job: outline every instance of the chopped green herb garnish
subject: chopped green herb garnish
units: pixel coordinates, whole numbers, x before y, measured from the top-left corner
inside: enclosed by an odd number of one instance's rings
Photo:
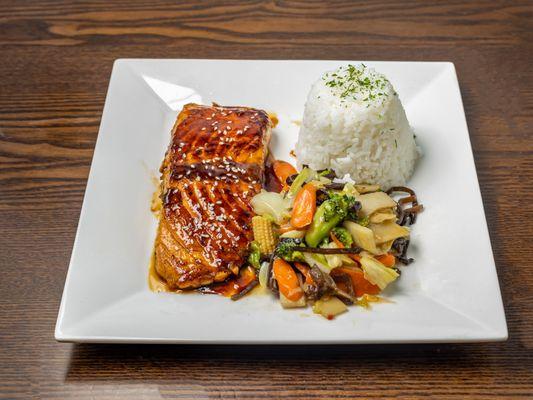
[[[369,69],[363,64],[356,66],[350,64],[340,68],[332,73],[326,73],[322,78],[327,86],[335,90],[343,101],[346,99],[352,99],[357,101],[370,102],[380,99],[383,101],[389,94],[386,90],[388,81],[385,77]]]

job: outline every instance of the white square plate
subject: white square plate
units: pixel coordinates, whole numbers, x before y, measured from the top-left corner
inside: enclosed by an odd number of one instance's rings
[[[426,208],[413,229],[410,254],[417,261],[402,270],[401,280],[383,294],[395,303],[375,305],[370,312],[357,306],[330,322],[309,310],[284,310],[269,294],[252,294],[236,302],[216,295],[152,293],[147,286],[147,274],[157,223],[149,208],[158,169],[169,141],[171,128],[181,107],[189,102],[253,106],[277,113],[280,122],[274,133],[271,147],[276,157],[287,160],[297,138],[298,126],[293,122],[301,119],[305,100],[311,85],[324,72],[349,62],[342,61],[148,60],[123,59],[115,61],[55,332],[56,340],[83,342],[210,343],[367,343],[495,341],[507,339],[507,327],[458,84],[453,64],[442,62],[365,62],[388,77],[399,94],[424,154],[409,185],[414,188]]]

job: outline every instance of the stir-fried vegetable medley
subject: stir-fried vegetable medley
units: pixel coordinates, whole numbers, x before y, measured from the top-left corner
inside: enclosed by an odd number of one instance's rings
[[[303,307],[313,304],[313,310],[329,319],[347,310],[347,305],[353,304],[367,307],[370,302],[385,301],[376,295],[401,276],[399,266],[414,261],[406,255],[409,244],[410,226],[416,222],[417,215],[422,209],[413,190],[403,187],[394,187],[384,193],[377,185],[355,184],[339,182],[331,170],[315,171],[305,166],[298,174],[290,164],[277,160],[272,167],[283,188],[280,193],[263,191],[255,196],[251,203],[257,215],[253,219],[254,242],[250,245],[248,263],[258,271],[259,284],[279,296],[281,305],[285,308]]]

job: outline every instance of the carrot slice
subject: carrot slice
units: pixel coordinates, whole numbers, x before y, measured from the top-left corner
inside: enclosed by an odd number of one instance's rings
[[[273,171],[277,178],[284,187],[288,186],[286,182],[287,178],[292,175],[297,174],[297,170],[289,163],[285,161],[279,160],[275,160],[272,165]]]
[[[314,215],[316,211],[316,195],[317,187],[311,182],[304,185],[302,189],[297,194],[294,201],[293,209],[290,224],[297,229],[301,229],[311,224]]]
[[[290,264],[283,260],[278,258],[274,260],[273,265],[273,270],[275,278],[278,283],[279,289],[282,294],[288,299],[292,301],[298,301],[303,295],[303,291],[300,286],[298,278],[295,272]]]
[[[396,261],[395,256],[389,253],[386,254],[374,257],[378,260],[378,261],[387,267],[392,267],[395,265]]]
[[[364,278],[364,273],[360,268],[348,267],[339,267],[332,270],[331,273],[333,276],[336,273],[343,273],[349,275],[352,281],[353,286],[356,297],[362,296],[365,294],[369,294],[374,295],[380,293],[380,288],[376,285],[372,284]]]
[[[310,273],[310,267],[305,264],[297,262],[294,263],[294,264],[297,269],[303,274],[305,278],[305,282],[308,284],[313,284],[314,281]]]

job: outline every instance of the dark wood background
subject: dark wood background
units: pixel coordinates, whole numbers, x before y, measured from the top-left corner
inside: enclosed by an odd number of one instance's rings
[[[533,395],[533,298],[532,203],[533,193],[533,86],[533,7],[531,1],[473,1],[403,2],[381,1],[331,3],[299,1],[200,2],[192,4],[170,1],[0,1],[0,398],[162,399],[171,398],[393,398],[523,398]],[[55,343],[53,332],[113,60],[126,57],[417,60],[453,61],[457,68],[511,336],[507,342],[463,345],[298,347],[79,345]]]

